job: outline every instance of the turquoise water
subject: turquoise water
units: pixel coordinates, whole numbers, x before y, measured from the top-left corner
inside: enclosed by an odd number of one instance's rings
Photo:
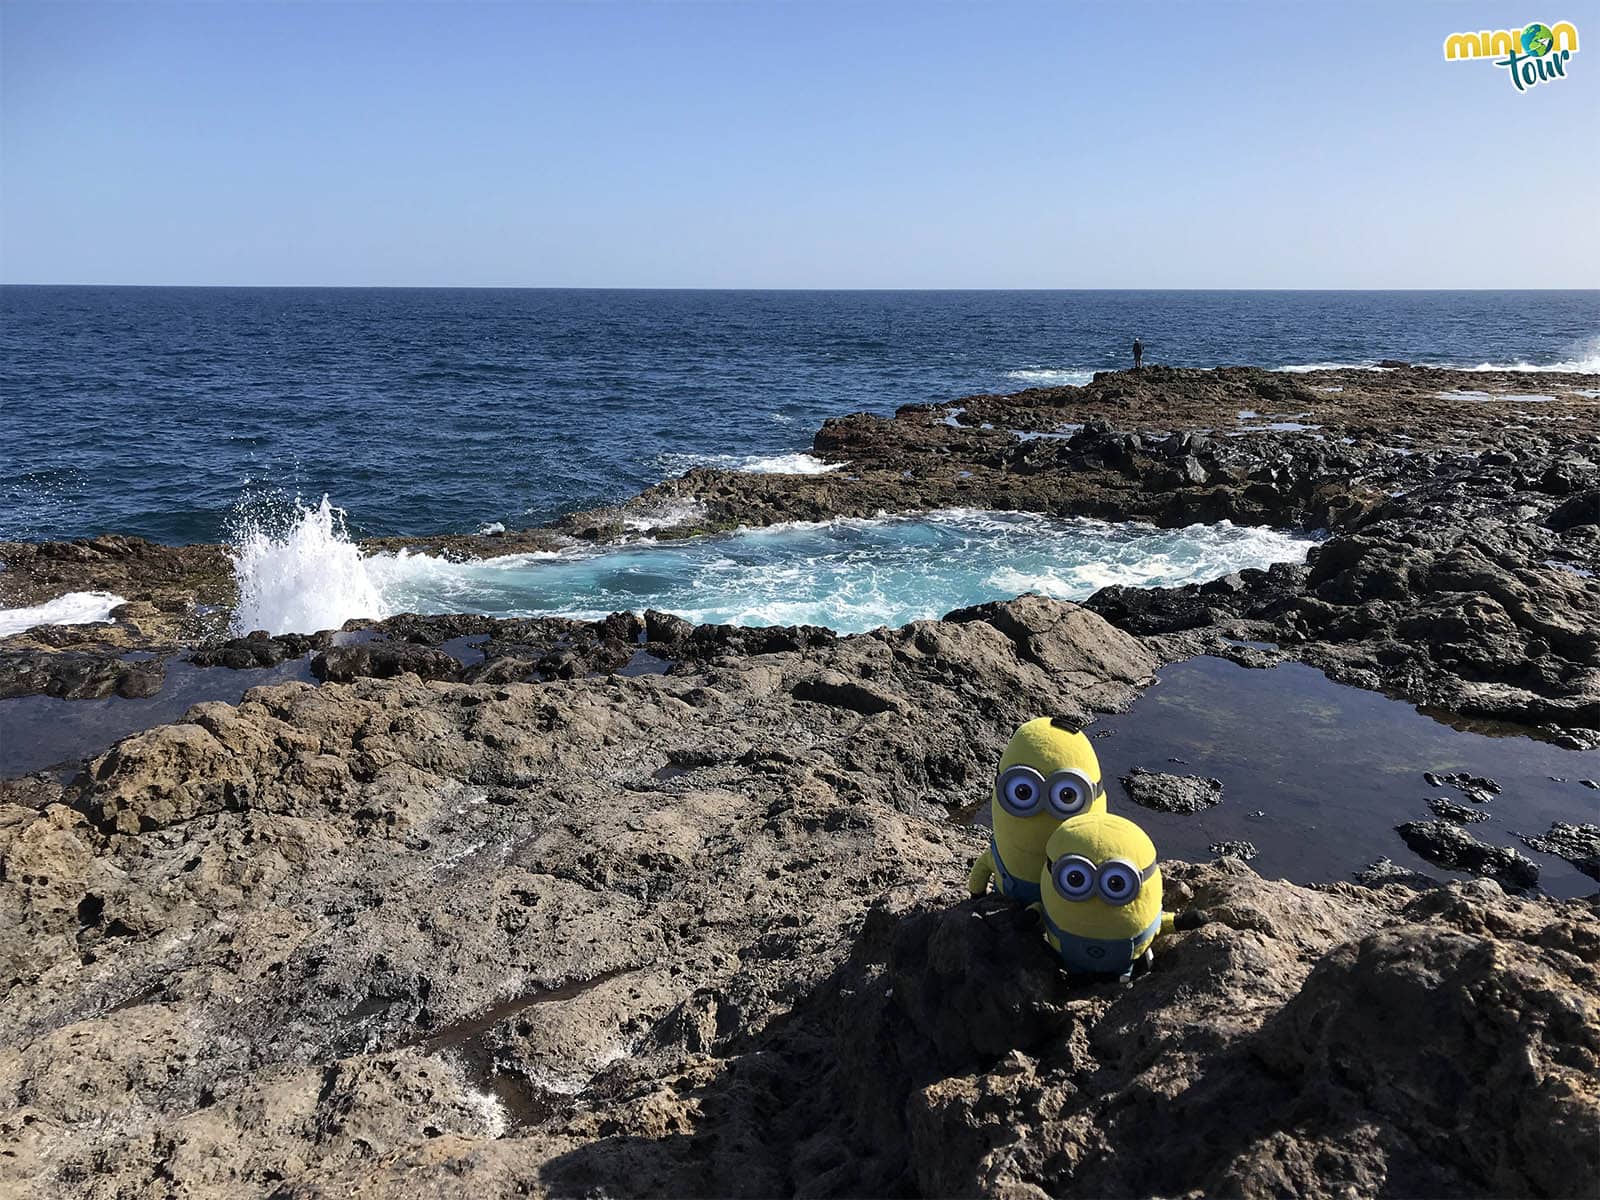
[[[664,610],[695,621],[747,625],[814,624],[849,633],[943,614],[955,608],[1033,591],[1078,601],[1109,584],[1164,586],[1206,580],[1240,569],[1303,559],[1314,541],[1309,537],[1224,523],[1175,529],[1033,514],[952,509],[912,516],[786,524],[676,542],[646,536],[605,548],[579,544],[558,552],[511,555],[465,562],[418,554],[363,555],[326,499],[317,509],[303,508],[277,532],[255,529],[234,560],[240,593],[235,631],[308,632],[338,627],[351,618],[388,616],[403,612],[599,618],[617,611]]]
[[[645,540],[599,551],[588,548],[549,555],[523,555],[463,564],[419,555],[364,559],[366,573],[387,611],[467,611],[506,615],[556,614],[594,618],[619,610],[661,609],[697,622],[749,625],[814,624],[849,633],[941,615],[955,608],[1032,591],[1080,601],[1107,584],[1162,586],[1211,579],[1235,570],[1303,559],[1312,541],[1307,537],[1224,524],[1164,530],[1145,525],[970,510],[948,510],[919,516],[786,525],[676,543]]]

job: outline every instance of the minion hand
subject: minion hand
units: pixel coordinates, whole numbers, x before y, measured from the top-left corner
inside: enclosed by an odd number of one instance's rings
[[[975,861],[970,870],[968,879],[969,893],[975,897],[984,894],[987,890],[994,873],[990,851],[986,849]]]
[[[1192,909],[1187,909],[1175,915],[1173,923],[1173,928],[1180,931],[1198,928],[1208,923],[1208,919],[1203,912]]]

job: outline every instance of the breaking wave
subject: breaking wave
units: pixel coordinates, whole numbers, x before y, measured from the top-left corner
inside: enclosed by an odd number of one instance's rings
[[[1079,386],[1090,383],[1097,369],[1071,368],[1048,368],[1035,366],[1003,372],[1005,378],[1037,386]]]
[[[818,624],[848,633],[938,616],[959,607],[1033,591],[1079,601],[1105,585],[1171,586],[1210,579],[1244,568],[1303,560],[1314,538],[1223,523],[1166,530],[1140,524],[961,509],[915,515],[791,523],[678,542],[637,541],[461,562],[419,553],[365,555],[350,541],[340,513],[325,500],[316,508],[300,507],[293,523],[271,535],[255,527],[233,555],[242,600],[234,629],[305,632],[338,627],[347,619],[405,613],[479,612],[503,616],[556,615],[592,619],[620,610],[661,609],[694,621],[745,625]]]
[[[767,455],[693,454],[669,453],[660,456],[662,467],[670,473],[678,474],[697,467],[714,467],[754,474],[818,475],[840,470],[846,463],[828,463],[808,453],[793,452]]]
[[[0,637],[11,636],[41,625],[75,625],[110,621],[112,610],[127,602],[122,596],[103,591],[69,593],[39,605],[0,610]]]
[[[345,620],[358,617],[381,618],[391,613],[359,547],[349,537],[343,510],[334,508],[325,494],[317,507],[307,507],[297,500],[286,509],[265,509],[237,516],[230,555],[239,595],[231,627],[238,636],[257,630],[306,633],[338,628]]]
[[[1578,373],[1600,373],[1600,335],[1572,346],[1569,351],[1572,357],[1549,363],[1535,363],[1521,359],[1509,362],[1499,362],[1460,360],[1419,360],[1415,365],[1435,368],[1477,372]],[[1285,372],[1296,373],[1336,369],[1381,371],[1388,369],[1377,365],[1377,360],[1369,360],[1353,362],[1320,362],[1284,365],[1275,369]]]

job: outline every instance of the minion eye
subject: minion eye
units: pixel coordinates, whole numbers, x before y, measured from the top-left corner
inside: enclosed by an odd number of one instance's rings
[[[1095,890],[1096,871],[1093,864],[1083,857],[1073,855],[1061,858],[1052,866],[1052,880],[1056,891],[1065,899],[1075,901],[1087,899]]]
[[[1064,819],[1078,814],[1086,810],[1093,799],[1094,785],[1083,772],[1070,768],[1054,772],[1048,780],[1047,789],[1048,804],[1053,812]]]
[[[1046,802],[1046,790],[1044,778],[1030,767],[1018,765],[1003,771],[997,781],[996,790],[999,803],[1007,813],[1020,818],[1033,816],[1041,812]]]
[[[1106,903],[1116,906],[1128,904],[1139,895],[1143,882],[1141,872],[1126,861],[1113,859],[1102,864],[1099,869],[1096,890]]]

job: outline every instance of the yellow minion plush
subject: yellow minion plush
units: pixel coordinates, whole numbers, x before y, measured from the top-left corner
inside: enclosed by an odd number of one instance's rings
[[[1046,942],[1056,951],[1069,972],[1127,976],[1161,933],[1172,931],[1175,915],[1162,909],[1162,880],[1154,845],[1146,833],[1126,818],[1102,811],[1073,818],[1059,825],[1048,840],[1041,876],[1042,912]]]
[[[1105,810],[1105,794],[1099,762],[1090,741],[1075,725],[1060,718],[1039,718],[1023,724],[1010,739],[1001,761],[993,791],[992,832],[988,849],[976,860],[969,873],[969,891],[976,897],[987,889],[992,878],[1000,894],[1030,905],[1040,901],[1040,874],[1044,867],[1046,843],[1062,820]]]

